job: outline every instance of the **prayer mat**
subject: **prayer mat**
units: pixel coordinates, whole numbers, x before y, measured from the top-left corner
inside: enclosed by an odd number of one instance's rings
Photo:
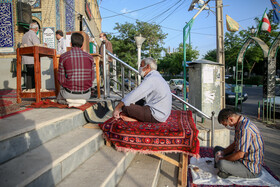
[[[112,117],[113,107],[112,108],[112,103],[109,99],[108,101],[104,101],[98,102],[93,105],[87,109],[86,108],[84,115],[85,113],[85,117],[88,123],[93,123],[97,124],[105,122],[107,120]]]
[[[22,103],[17,103],[17,99],[15,98],[8,98],[10,97],[2,98],[0,96],[0,119],[8,117],[25,111],[29,110],[31,109],[26,109],[26,106],[31,104],[31,103],[35,101],[31,101],[25,100],[27,101],[22,101]]]
[[[188,177],[189,175],[188,180],[189,186],[196,187],[212,187],[216,186],[231,187],[242,187],[246,186],[250,187],[255,186],[280,186],[279,179],[275,174],[274,176],[273,172],[265,165],[263,165],[262,174],[259,178],[251,179],[246,179],[235,177],[230,177],[226,179],[222,179],[216,176],[216,171],[214,171],[214,175],[212,170],[218,170],[213,166],[214,161],[213,148],[201,147],[200,148],[200,158],[201,159],[197,160],[195,158],[191,158],[189,163]],[[195,168],[197,165],[199,169]],[[212,179],[206,179],[210,177]],[[197,181],[197,184],[193,183]],[[213,184],[215,183],[220,183],[218,184]],[[206,181],[209,180],[208,182]]]
[[[4,90],[0,90],[0,98],[16,98],[17,94],[16,96],[16,90],[14,89],[2,89]]]
[[[172,110],[170,115],[166,122],[161,123],[139,122],[130,122],[124,121],[120,119],[111,118],[104,123],[99,125],[102,130],[107,141],[113,143],[118,151],[140,152],[141,153],[148,154],[170,152],[174,152],[185,153],[196,157],[199,156],[199,148],[198,131],[192,117],[192,111],[186,111]]]
[[[54,102],[53,102],[48,99],[44,100],[43,100],[37,103],[35,102],[33,103],[29,106],[26,107],[31,108],[76,108],[81,110],[84,111],[88,108],[95,104],[96,103],[91,103],[87,102],[87,103],[81,106],[77,107],[68,107],[68,105],[61,104]]]

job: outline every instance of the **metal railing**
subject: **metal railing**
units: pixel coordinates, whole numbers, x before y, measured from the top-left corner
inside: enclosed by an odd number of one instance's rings
[[[116,56],[111,53],[107,50],[106,51],[106,55],[107,55],[113,59],[113,62],[107,62],[106,57],[103,57],[104,64],[106,64],[103,69],[104,79],[104,98],[110,97],[110,91],[112,90],[116,94],[122,97],[124,97],[125,93],[131,91],[134,87],[138,86],[137,81],[132,79],[132,75],[134,72],[134,76],[137,77],[136,75],[139,75],[138,71],[126,63],[124,62]],[[117,63],[113,64],[115,60]],[[112,71],[112,73],[110,73],[110,68]],[[113,83],[116,85],[111,85],[111,83]],[[125,82],[127,79],[127,83]]]
[[[127,89],[125,83],[125,69],[127,69],[127,72],[128,76],[127,80],[132,80],[131,77],[131,72],[133,72],[135,77],[138,77],[139,73],[138,70],[135,69],[117,57],[107,50],[105,48],[105,44],[103,49],[104,53],[103,60],[104,64],[107,64],[103,66],[104,86],[104,98],[106,98],[110,97],[110,92],[111,88],[110,84],[112,83],[116,84],[118,89],[115,88],[116,86],[111,90],[113,90],[115,94],[119,95],[120,97],[124,97],[126,91],[130,91],[134,88],[133,87],[128,85]],[[210,127],[211,135],[211,147],[215,146],[214,145],[214,129],[215,131],[214,124],[214,111],[213,111],[211,116],[209,116],[176,95],[172,93],[172,97],[174,98],[183,104],[187,106],[187,108],[191,110],[195,116],[195,123],[197,123],[196,118],[197,115],[201,117],[206,119],[211,120],[211,129]],[[108,57],[106,57],[107,55],[117,62],[114,66],[113,64],[115,63],[107,62]],[[135,78],[134,85],[134,87],[138,86],[137,83],[138,82]],[[114,77],[110,78],[110,74],[115,76]],[[114,73],[110,73],[110,68],[113,72]],[[120,77],[118,76],[118,72],[120,72]],[[121,69],[119,71],[117,67]]]

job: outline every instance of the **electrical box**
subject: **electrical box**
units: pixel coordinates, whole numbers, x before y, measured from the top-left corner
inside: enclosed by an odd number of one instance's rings
[[[216,117],[221,109],[221,64],[208,60],[202,59],[188,63],[189,73],[189,103],[197,108],[209,116],[211,116],[214,110]]]

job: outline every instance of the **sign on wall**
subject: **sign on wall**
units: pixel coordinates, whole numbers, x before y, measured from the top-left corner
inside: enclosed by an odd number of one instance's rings
[[[55,28],[53,27],[44,27],[43,30],[43,43],[46,43],[48,48],[52,48],[55,49],[55,30],[54,32]]]
[[[93,19],[92,18],[92,12],[90,7],[90,3],[86,0],[85,1],[85,9],[86,15],[87,15],[89,20]]]

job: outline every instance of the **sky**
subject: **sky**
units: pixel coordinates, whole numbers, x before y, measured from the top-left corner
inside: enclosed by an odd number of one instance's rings
[[[136,20],[157,24],[162,26],[162,32],[168,34],[166,39],[164,41],[164,47],[174,49],[178,48],[179,44],[183,42],[183,29],[187,22],[199,11],[194,9],[192,11],[188,11],[192,0],[112,0],[102,0],[100,3],[100,10],[102,21],[102,32],[118,35],[117,31],[115,29],[116,23],[123,24],[127,22],[130,23],[135,24]],[[223,11],[224,33],[227,32],[226,25],[226,14],[228,15],[240,24],[240,30],[251,28],[253,25],[256,29],[258,26],[254,18],[257,17],[261,18],[266,8],[267,8],[267,13],[272,7],[270,0],[223,0]],[[216,26],[215,5],[215,0],[212,0],[208,3],[211,11],[205,10],[200,13],[194,21],[191,31],[191,43],[194,48],[199,51],[199,58],[202,58],[208,51],[216,48]]]

